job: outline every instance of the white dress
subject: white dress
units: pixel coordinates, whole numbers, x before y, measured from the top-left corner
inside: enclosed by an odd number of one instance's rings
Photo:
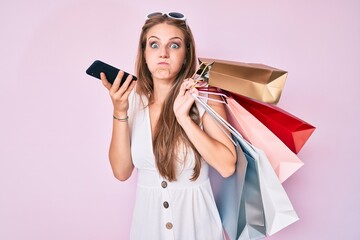
[[[133,163],[138,172],[138,178],[135,207],[133,214],[132,224],[130,238],[133,240],[220,240],[224,239],[222,224],[215,202],[210,184],[208,173],[209,169],[209,165],[202,159],[200,175],[196,181],[191,181],[190,179],[193,173],[194,159],[194,154],[190,152],[185,162],[178,164],[178,170],[177,181],[171,182],[165,180],[159,173],[156,167],[152,146],[152,140],[150,119],[148,107],[144,107],[139,95],[133,91],[129,98],[129,123],[131,135],[131,150]],[[199,109],[202,117],[204,112],[200,107]],[[147,102],[146,98],[142,98],[146,106]]]

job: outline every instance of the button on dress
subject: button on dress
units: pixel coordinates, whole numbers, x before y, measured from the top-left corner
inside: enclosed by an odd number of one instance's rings
[[[191,181],[195,160],[194,153],[190,150],[185,158],[185,151],[180,151],[183,157],[181,162],[177,162],[177,181],[170,182],[162,177],[157,170],[152,147],[152,137],[149,110],[147,106],[147,101],[145,97],[141,98],[134,90],[129,97],[129,122],[131,138],[131,150],[133,163],[138,172],[138,179],[135,205],[133,214],[131,231],[130,236],[130,240],[220,240],[224,239],[222,224],[215,202],[209,180],[209,165],[202,159],[200,174],[196,181]],[[205,111],[198,105],[201,117]]]

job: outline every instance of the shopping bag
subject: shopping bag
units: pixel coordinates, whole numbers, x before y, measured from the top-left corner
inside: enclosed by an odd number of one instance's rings
[[[215,200],[222,222],[225,232],[230,240],[247,239],[260,239],[266,236],[264,209],[260,189],[259,179],[257,167],[254,159],[247,152],[244,154],[238,139],[235,139],[236,143],[237,157],[236,169],[233,175],[227,178],[221,177],[216,171],[211,168],[210,177]]]
[[[196,102],[200,103],[209,115],[219,126],[224,128],[231,132],[236,138],[235,145],[240,145],[248,162],[243,190],[241,194],[240,211],[239,217],[237,222],[238,228],[236,238],[234,238],[233,231],[230,239],[259,239],[266,235],[271,235],[297,221],[298,217],[282,185],[264,152],[247,141],[242,136],[230,123],[236,119],[236,114],[230,115],[229,122],[226,121],[204,102],[193,93]],[[216,200],[224,203],[226,199],[233,197],[231,190],[228,194],[221,194],[217,195]],[[233,205],[225,205],[219,208],[220,216],[225,208],[231,208]]]
[[[267,157],[281,182],[283,182],[298,170],[299,168],[303,166],[303,162],[273,133],[263,124],[232,98],[231,97],[227,99],[227,108],[228,118],[233,119],[230,123],[243,137],[253,145],[261,149],[265,152]]]
[[[286,79],[288,73],[285,71],[261,64],[230,61],[215,59],[203,58],[199,58],[199,62],[211,64],[204,75],[209,85],[212,86],[218,87],[225,90],[242,95],[268,103],[276,103],[279,101]]]
[[[230,240],[245,239],[259,239],[265,236],[265,220],[259,182],[258,171],[255,164],[254,159],[249,156],[245,156],[239,142],[242,137],[239,132],[218,115],[215,111],[204,102],[198,99],[198,97],[194,96],[200,106],[202,106],[209,115],[222,130],[227,129],[232,134],[227,136],[232,140],[235,145],[237,154],[236,169],[233,175],[227,178],[223,178],[216,170],[210,168],[210,178],[213,192],[225,232]]]
[[[239,144],[238,143],[236,147],[237,157],[236,168],[233,175],[227,178],[223,178],[216,170],[210,168],[210,178],[214,196],[216,203],[222,222],[224,229],[226,232],[229,239],[237,239],[240,234],[238,224],[242,211],[240,209],[240,205],[242,197],[246,171],[247,169],[247,161],[243,152]]]
[[[240,143],[243,150],[248,156],[254,160],[258,173],[261,196],[265,218],[265,225],[266,235],[270,236],[295,222],[299,219],[287,195],[287,194],[263,151],[243,140]],[[241,239],[246,239],[248,232],[244,232],[244,238],[238,238]],[[250,228],[252,234],[258,229]],[[246,189],[247,181],[245,181],[245,186],[244,190]],[[244,196],[246,196],[248,192],[244,192]],[[257,210],[255,207],[253,210]],[[261,233],[259,230],[257,233]]]
[[[271,104],[265,103],[258,101],[242,96],[238,94],[230,94],[239,104],[260,121],[270,130],[288,147],[295,153],[298,153],[315,130],[315,127],[295,116],[278,107]]]
[[[265,214],[263,200],[261,192],[259,171],[257,161],[257,156],[249,153],[246,148],[242,147],[243,152],[247,161],[247,167],[245,177],[245,181],[243,189],[243,192],[240,204],[240,212],[238,222],[238,230],[239,234],[236,239],[241,240],[256,239],[260,239],[266,236]],[[239,139],[239,143],[241,146],[241,139]]]

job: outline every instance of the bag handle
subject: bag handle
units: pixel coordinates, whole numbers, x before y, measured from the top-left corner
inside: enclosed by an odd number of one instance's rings
[[[213,101],[218,102],[225,104],[227,104],[227,99],[229,98],[228,94],[221,90],[221,89],[214,87],[207,86],[205,87],[197,87],[199,93],[205,93],[209,95],[213,95],[220,96],[222,100],[219,100],[203,96],[199,95],[198,97],[204,99]]]
[[[224,133],[233,143],[236,146],[239,144],[235,141],[233,139],[228,133],[229,132],[234,135],[243,139],[244,139],[240,133],[226,121],[214,110],[205,102],[198,96],[193,93],[190,95],[192,95],[196,102],[198,102],[205,110],[214,121],[220,128]],[[216,99],[208,98],[206,99],[210,100],[214,100]],[[225,102],[221,102],[223,103],[227,105],[227,103]],[[228,132],[226,131],[227,129],[228,131]]]
[[[205,88],[201,88],[200,87],[199,92],[221,96],[223,100],[219,100],[203,96],[198,96],[193,93],[192,94],[192,95],[196,102],[198,102],[205,110],[214,121],[220,128],[224,133],[233,143],[236,147],[238,145],[237,141],[232,140],[234,139],[227,133],[229,132],[236,137],[243,140],[244,141],[253,149],[253,148],[252,144],[245,139],[233,126],[224,119],[214,110],[204,101],[201,99],[204,99],[219,102],[225,104],[226,107],[230,110],[231,114],[235,115],[234,114],[232,110],[228,104],[226,99],[230,98],[226,93],[219,89],[214,87],[207,87]]]

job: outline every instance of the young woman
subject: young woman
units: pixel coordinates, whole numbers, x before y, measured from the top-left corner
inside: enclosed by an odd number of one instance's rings
[[[110,162],[116,179],[124,181],[130,177],[135,166],[138,172],[138,179],[136,200],[132,223],[131,239],[161,240],[165,239],[188,240],[215,240],[224,239],[221,221],[215,203],[208,176],[209,165],[215,169],[224,177],[230,176],[235,171],[236,153],[232,143],[206,112],[194,103],[194,99],[191,94],[199,94],[191,77],[195,73],[197,61],[193,36],[184,16],[180,13],[150,13],[141,31],[136,66],[137,81],[132,81],[131,75],[120,88],[119,84],[124,72],[119,73],[113,85],[108,82],[105,75],[101,74],[102,82],[109,91],[114,108],[113,130],[109,153]],[[215,101],[207,101],[211,107],[226,119],[224,107]]]

